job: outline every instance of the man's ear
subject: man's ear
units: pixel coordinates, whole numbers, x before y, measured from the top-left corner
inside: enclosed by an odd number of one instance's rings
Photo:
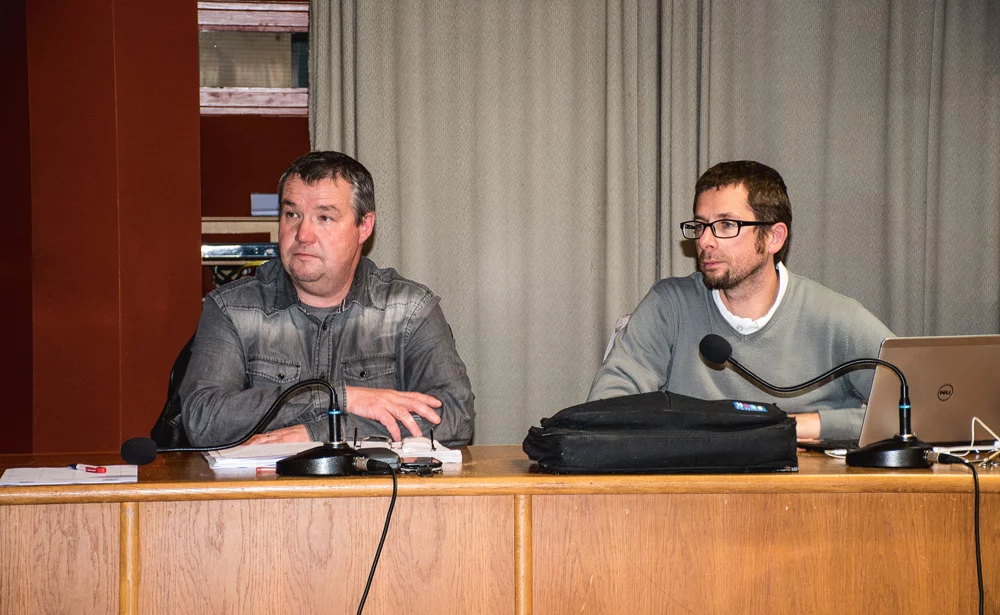
[[[360,229],[359,245],[364,243],[371,235],[374,229],[375,221],[375,212],[369,212],[363,216],[361,223],[358,225]]]
[[[766,242],[766,252],[772,255],[776,254],[784,245],[788,235],[788,229],[785,223],[779,222],[771,225]]]

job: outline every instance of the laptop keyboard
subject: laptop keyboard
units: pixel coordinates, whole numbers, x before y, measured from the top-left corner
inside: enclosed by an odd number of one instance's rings
[[[859,440],[824,440],[816,442],[801,442],[797,443],[798,447],[808,451],[817,451],[821,452],[831,450],[854,450],[859,448]]]

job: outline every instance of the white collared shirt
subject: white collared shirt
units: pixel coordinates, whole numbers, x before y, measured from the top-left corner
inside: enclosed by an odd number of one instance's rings
[[[766,314],[757,320],[737,316],[730,312],[722,300],[721,293],[718,289],[712,290],[712,297],[721,314],[731,326],[743,335],[751,334],[760,330],[769,322],[784,297],[788,283],[788,275],[783,263],[779,262],[776,267],[779,280],[779,289],[776,299]]]

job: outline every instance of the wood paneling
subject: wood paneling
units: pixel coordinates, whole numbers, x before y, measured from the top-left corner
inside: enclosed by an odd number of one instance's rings
[[[139,506],[134,502],[127,502],[120,505],[119,516],[120,523],[119,544],[119,593],[120,615],[137,615],[139,611],[139,598],[138,594],[139,580]]]
[[[798,473],[747,475],[558,476],[535,473],[517,446],[467,447],[462,466],[433,477],[401,476],[395,512],[365,613],[513,613],[517,615],[577,613],[815,613],[926,614],[975,612],[977,596],[974,564],[972,479],[964,467],[887,471],[851,468],[821,454],[802,453]],[[137,485],[0,488],[0,607],[0,613],[25,611],[8,605],[41,604],[34,612],[70,612],[71,594],[97,613],[117,597],[120,613],[196,613],[355,612],[382,528],[392,488],[388,477],[295,478],[212,472],[201,455],[165,455],[141,470]],[[989,612],[1000,612],[1000,522],[1000,469],[981,471],[983,566]],[[66,465],[70,455],[0,456],[0,467]],[[90,463],[112,462],[111,454],[86,455]],[[92,567],[98,571],[94,586],[80,580]]]
[[[3,146],[0,150],[0,185],[5,186],[5,199],[9,203],[4,212],[5,264],[0,269],[0,287],[6,289],[3,305],[3,314],[7,323],[3,337],[6,360],[0,374],[0,390],[5,391],[6,403],[0,406],[0,452],[31,452],[32,438],[32,330],[29,324],[32,320],[30,151],[25,0],[8,0],[0,3],[0,63],[4,68],[4,92],[0,99],[0,116],[3,120]]]
[[[118,613],[118,504],[87,504],[75,506],[55,505],[37,505],[0,507],[0,615],[76,613],[109,614]]]
[[[400,481],[399,491],[402,496],[550,495],[647,494],[785,494],[876,493],[970,494],[972,482],[968,469],[957,465],[937,465],[928,470],[879,470],[846,467],[843,462],[817,453],[799,453],[799,472],[738,475],[713,474],[699,475],[554,475],[533,473],[530,462],[518,446],[474,446],[463,449],[463,463],[457,470],[447,465],[444,473],[430,478],[406,477]],[[323,480],[237,473],[215,474],[200,454],[164,454],[139,470],[139,484],[73,485],[0,489],[0,505],[54,503],[129,502],[357,497],[386,496],[392,491],[387,481],[375,481],[360,477],[346,477]],[[57,466],[84,461],[95,464],[121,463],[118,453],[89,453],[84,457],[78,454],[22,455],[0,455],[0,468]],[[1000,495],[1000,470],[981,470],[982,492]]]
[[[197,87],[199,76],[196,2],[115,0],[115,61],[118,174],[118,242],[120,305],[120,427],[110,447],[115,450],[126,437],[147,436],[166,399],[168,375],[177,355],[195,330],[201,310],[199,112]]]
[[[268,614],[278,612],[315,613],[323,612],[344,613],[356,611],[380,537],[389,498],[375,498],[155,503],[141,505],[142,566],[141,612],[231,612]],[[379,566],[366,604],[365,613],[434,614],[452,612],[456,605],[476,605],[475,613],[511,613],[514,594],[512,500],[508,497],[418,497],[398,499]]]
[[[198,118],[198,63],[195,3],[158,0],[138,3],[121,0],[27,2],[28,90],[31,144],[32,322],[33,423],[31,451],[39,452],[85,450],[116,450],[124,438],[148,432],[163,403],[170,365],[196,325],[200,306]]]
[[[33,451],[82,450],[90,446],[111,448],[117,436],[120,362],[117,193],[115,127],[114,38],[112,2],[108,1],[27,3],[31,146],[34,410],[33,415]]]
[[[534,496],[534,604],[536,613],[595,612],[732,614],[736,613],[927,613],[974,612],[977,600],[971,494],[731,494]],[[1000,568],[992,557],[984,569],[991,593],[989,613],[999,608]],[[1000,511],[1000,495],[986,498],[984,515]],[[982,540],[987,549],[999,537],[994,523]]]

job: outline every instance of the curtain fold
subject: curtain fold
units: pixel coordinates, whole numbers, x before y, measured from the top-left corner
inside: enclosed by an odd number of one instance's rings
[[[356,53],[356,24],[357,0],[322,0],[310,2],[309,61],[310,83],[308,104],[310,140],[314,150],[317,143],[325,144],[322,149],[335,150],[354,156],[356,152],[356,77],[355,73]]]
[[[899,334],[986,333],[1000,330],[1000,245],[1000,159],[999,4],[988,0],[944,1],[740,0],[426,0],[422,2],[312,0],[310,127],[314,149],[337,149],[357,156],[376,177],[377,226],[371,258],[437,291],[471,375],[477,402],[477,444],[516,443],[541,418],[584,399],[616,318],[632,309],[657,278],[693,272],[690,244],[679,238],[678,223],[691,217],[693,184],[701,171],[722,159],[753,158],[774,166],[787,180],[795,216],[789,268],[859,300]]]

